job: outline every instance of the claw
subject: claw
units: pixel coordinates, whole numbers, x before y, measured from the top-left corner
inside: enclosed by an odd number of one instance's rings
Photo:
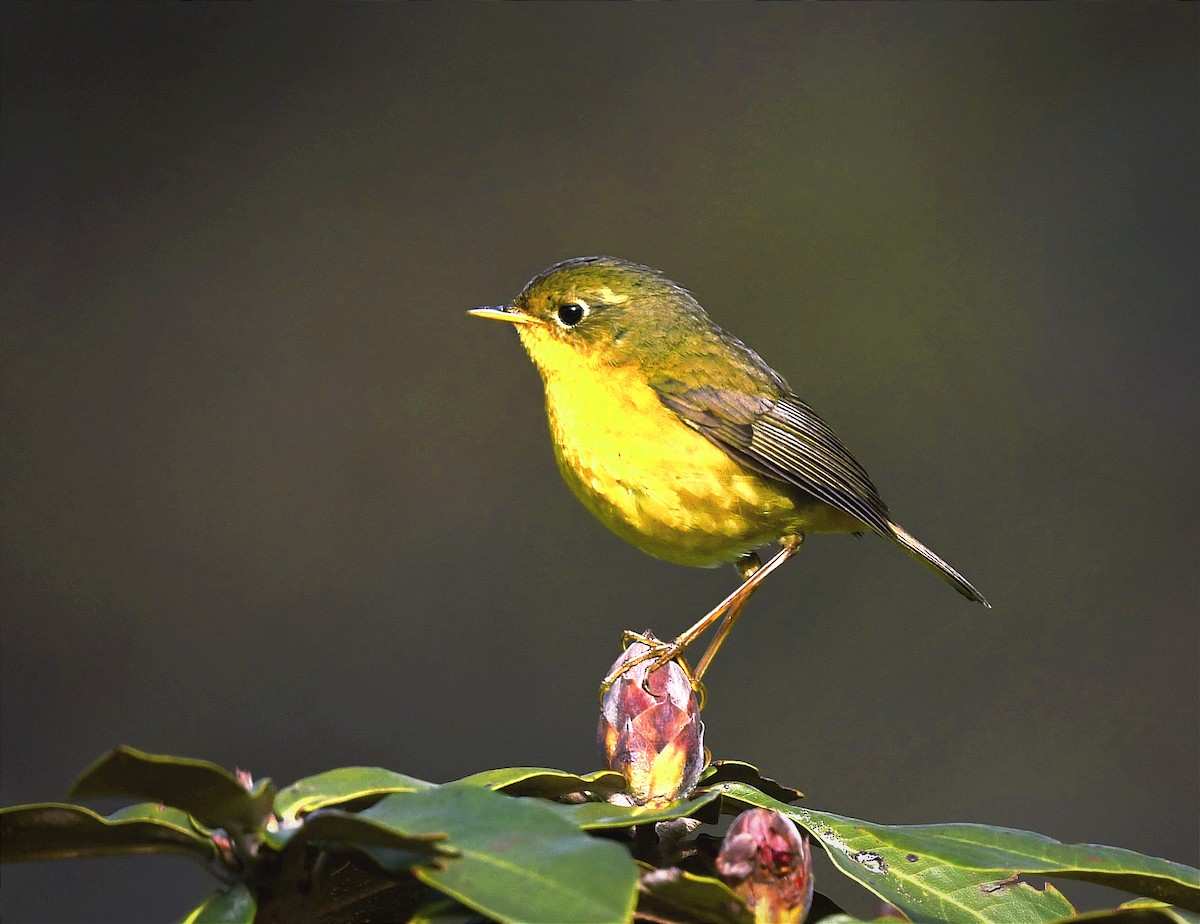
[[[647,650],[631,658],[616,668],[601,681],[599,693],[602,701],[615,682],[631,670],[651,660],[654,662],[646,671],[640,685],[645,692],[650,693],[649,682],[651,674],[673,661],[680,665],[697,697],[702,709],[706,699],[706,691],[704,686],[682,655],[686,647],[679,638],[669,642],[660,641],[649,629],[643,633],[626,630],[623,634],[623,644],[627,648],[632,644],[639,643],[646,646]]]
[[[633,668],[653,658],[657,658],[665,648],[671,648],[656,638],[649,630],[644,634],[626,630],[623,634],[623,645],[627,648],[634,643],[640,643],[648,647],[646,651],[627,661],[604,678],[601,684],[601,695],[603,696],[619,678]],[[664,662],[654,664],[651,670],[655,670]]]

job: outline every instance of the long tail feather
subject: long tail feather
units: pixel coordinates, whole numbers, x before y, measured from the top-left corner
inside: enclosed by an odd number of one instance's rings
[[[913,556],[937,572],[962,595],[990,609],[990,605],[986,599],[971,583],[956,570],[897,524],[888,520],[887,525],[894,540]]]

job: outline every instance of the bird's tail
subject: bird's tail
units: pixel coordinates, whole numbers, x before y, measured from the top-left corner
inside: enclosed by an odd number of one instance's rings
[[[894,522],[888,521],[887,525],[894,540],[913,556],[937,572],[962,595],[989,608],[991,606],[986,599],[972,584],[955,569]]]

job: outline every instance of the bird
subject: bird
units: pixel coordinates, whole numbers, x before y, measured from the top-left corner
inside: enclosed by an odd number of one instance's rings
[[[896,523],[868,474],[820,416],[754,350],[713,322],[690,291],[649,266],[609,256],[583,256],[557,262],[532,278],[511,303],[472,309],[470,315],[512,323],[542,380],[548,422],[558,468],[571,491],[601,523],[641,551],[675,564],[706,567],[734,562],[742,579],[737,589],[670,643],[628,630],[624,640],[645,643],[656,668],[676,658],[718,621],[722,623],[693,673],[698,683],[749,599],[768,575],[797,553],[807,534],[875,532],[935,571],[964,597],[989,608],[987,600],[965,577]],[[780,547],[764,564],[756,550],[774,542]],[[603,690],[637,661],[604,678]]]

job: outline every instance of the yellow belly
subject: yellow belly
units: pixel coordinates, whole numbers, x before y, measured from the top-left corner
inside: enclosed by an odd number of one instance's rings
[[[792,533],[820,529],[827,509],[824,504],[796,502],[797,493],[749,471],[662,405],[654,391],[628,371],[609,368],[597,374],[554,375],[545,380],[548,418],[560,469],[568,485],[584,505],[611,530],[644,552],[677,564],[710,566],[736,559],[742,553]]]

